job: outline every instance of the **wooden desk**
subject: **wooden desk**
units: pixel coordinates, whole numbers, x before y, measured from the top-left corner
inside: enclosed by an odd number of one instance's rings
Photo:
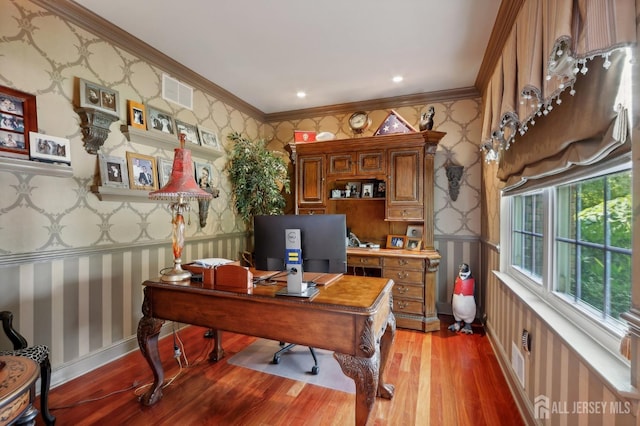
[[[376,396],[392,399],[394,391],[393,385],[384,383],[384,369],[395,335],[395,318],[392,312],[392,280],[369,277],[344,276],[329,287],[319,287],[319,293],[312,301],[293,297],[279,297],[274,294],[281,286],[257,286],[250,295],[202,288],[202,283],[175,284],[152,281],[144,281],[143,316],[139,322],[137,334],[140,348],[154,374],[154,385],[140,398],[143,404],[152,405],[162,398],[164,375],[158,350],[158,336],[164,319],[211,328],[218,331],[214,349],[210,355],[211,360],[219,360],[224,354],[219,336],[221,330],[330,350],[332,350],[344,373],[356,382],[356,425],[365,425],[373,408]]]
[[[0,425],[7,425],[15,423],[20,424],[35,424],[35,418],[38,412],[32,405],[35,398],[35,385],[36,381],[39,376],[39,366],[33,361],[27,357],[13,356],[0,356],[0,361],[5,363],[4,367],[0,370]]]

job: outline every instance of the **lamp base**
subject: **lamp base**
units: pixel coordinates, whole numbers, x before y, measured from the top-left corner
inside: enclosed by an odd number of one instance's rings
[[[190,281],[193,274],[189,271],[183,270],[179,265],[175,265],[174,268],[169,271],[163,273],[160,279],[163,282],[175,282]]]

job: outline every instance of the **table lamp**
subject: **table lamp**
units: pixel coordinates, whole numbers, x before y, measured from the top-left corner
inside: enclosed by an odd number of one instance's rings
[[[162,273],[161,281],[168,282],[177,282],[190,280],[192,273],[181,268],[181,256],[184,245],[185,232],[184,213],[190,210],[190,201],[204,199],[211,200],[212,194],[202,190],[196,182],[190,149],[184,149],[185,135],[180,133],[180,148],[175,148],[173,167],[168,183],[160,189],[149,193],[149,199],[156,200],[169,200],[172,214],[172,246],[174,258],[174,265],[172,269]]]

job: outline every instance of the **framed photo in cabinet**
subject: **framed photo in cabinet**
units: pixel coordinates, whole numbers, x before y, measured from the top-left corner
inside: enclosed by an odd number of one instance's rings
[[[26,159],[30,159],[30,132],[37,132],[38,128],[37,121],[36,96],[15,90],[4,86],[0,86],[0,156]]]
[[[409,236],[406,240],[406,248],[407,250],[418,251],[421,249],[422,240],[419,238],[411,238]]]
[[[388,235],[387,237],[386,248],[389,249],[404,249],[406,245],[406,239],[407,237],[403,235]]]
[[[100,172],[101,180],[101,185],[103,186],[121,188],[129,188],[129,181],[126,160],[121,157],[101,155],[98,155]]]
[[[158,188],[157,170],[156,159],[153,157],[133,152],[126,152],[130,189],[151,190],[157,190]]]
[[[424,227],[421,225],[408,225],[406,235],[411,238],[422,238],[423,232]]]
[[[362,185],[362,198],[372,198],[374,195],[374,184],[372,183],[365,183],[363,184]]]

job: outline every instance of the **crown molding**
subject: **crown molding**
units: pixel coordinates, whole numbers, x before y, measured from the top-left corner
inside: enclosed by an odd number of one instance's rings
[[[351,113],[354,111],[363,110],[367,111],[390,108],[396,108],[436,102],[475,98],[480,96],[480,92],[474,87],[430,92],[394,97],[383,98],[364,101],[330,105],[326,106],[264,114],[267,122],[276,122],[308,118],[329,115],[337,115]]]
[[[80,5],[70,0],[31,0],[31,2],[55,14],[133,54],[161,68],[173,77],[213,95],[220,100],[248,115],[260,121],[264,121],[264,113],[231,93],[144,42]]]
[[[484,96],[486,89],[495,69],[498,60],[502,54],[503,49],[507,39],[512,30],[518,14],[526,0],[502,0],[490,37],[475,83],[475,86],[480,92]]]

